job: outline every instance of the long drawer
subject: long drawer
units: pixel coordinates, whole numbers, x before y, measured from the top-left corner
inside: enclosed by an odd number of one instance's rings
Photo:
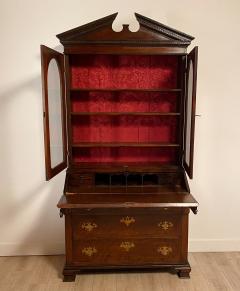
[[[178,238],[181,231],[181,223],[182,215],[166,214],[156,215],[132,214],[129,212],[122,215],[88,215],[72,215],[72,222],[73,238],[74,240],[85,239],[93,239],[98,237],[107,238],[112,237],[116,238],[131,237],[152,237],[173,238]]]
[[[181,254],[180,250],[181,246],[181,241],[174,239],[135,239],[131,238],[119,239],[111,239],[109,235],[109,239],[87,240],[73,240],[72,252],[73,258],[73,264],[85,266],[97,266],[106,265],[110,266],[119,265],[158,264],[179,263],[181,259]]]

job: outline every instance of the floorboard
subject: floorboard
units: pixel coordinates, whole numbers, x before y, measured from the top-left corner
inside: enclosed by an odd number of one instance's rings
[[[64,256],[34,256],[12,257],[0,257],[0,272],[1,276],[0,283],[0,290],[7,291],[49,291],[60,290],[69,291],[76,290],[89,291],[169,291],[240,291],[240,252],[229,252],[227,253],[190,253],[189,260],[192,267],[191,279],[180,279],[175,275],[168,273],[161,272],[145,273],[123,273],[101,274],[86,274],[77,276],[75,282],[63,283],[61,273],[64,262]]]

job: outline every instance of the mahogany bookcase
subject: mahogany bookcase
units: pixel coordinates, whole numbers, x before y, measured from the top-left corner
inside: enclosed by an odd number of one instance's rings
[[[61,216],[65,214],[66,263],[63,271],[64,281],[74,281],[76,275],[84,271],[122,269],[164,269],[178,273],[179,277],[188,277],[191,269],[187,259],[188,247],[188,215],[190,209],[196,214],[198,204],[190,193],[186,173],[192,179],[197,65],[197,46],[188,54],[187,49],[193,37],[135,13],[140,29],[136,32],[131,32],[126,24],[120,32],[113,31],[112,26],[116,13],[57,35],[64,48],[64,55],[45,46],[41,46],[46,168],[47,181],[67,167],[64,191],[58,204]]]

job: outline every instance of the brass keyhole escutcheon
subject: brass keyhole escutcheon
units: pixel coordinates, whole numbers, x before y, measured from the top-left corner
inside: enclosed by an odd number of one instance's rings
[[[121,217],[120,222],[123,223],[128,227],[130,224],[135,223],[135,219],[132,217],[127,216],[122,218]]]
[[[159,247],[157,250],[157,252],[158,252],[165,256],[170,255],[168,254],[172,253],[172,248],[167,246],[161,246],[163,247]]]
[[[97,253],[97,249],[94,247],[87,247],[82,249],[82,253],[90,257],[95,253]]]
[[[173,227],[173,223],[169,221],[162,221],[158,223],[158,226],[162,228],[163,230],[167,230],[172,227]]]
[[[90,232],[95,228],[97,228],[97,224],[96,223],[86,222],[81,225],[82,229],[86,230],[86,231]]]
[[[120,247],[122,248],[127,252],[129,252],[131,248],[134,248],[135,246],[135,244],[133,242],[125,241],[121,243]]]

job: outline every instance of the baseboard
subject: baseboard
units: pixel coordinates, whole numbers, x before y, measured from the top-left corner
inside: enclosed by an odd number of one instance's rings
[[[33,243],[23,244],[0,243],[0,256],[9,256],[32,255],[57,255],[64,254],[65,250],[65,246],[64,242],[55,243],[37,242],[38,243],[32,242]],[[221,252],[240,251],[240,239],[190,239],[189,244],[189,252]]]
[[[190,239],[189,242],[189,252],[223,252],[240,251],[240,239]]]
[[[0,243],[0,256],[10,256],[31,255],[57,255],[64,254],[65,252],[65,246],[64,242],[55,243],[37,242],[38,243],[33,242],[32,243],[22,244],[2,243]]]

